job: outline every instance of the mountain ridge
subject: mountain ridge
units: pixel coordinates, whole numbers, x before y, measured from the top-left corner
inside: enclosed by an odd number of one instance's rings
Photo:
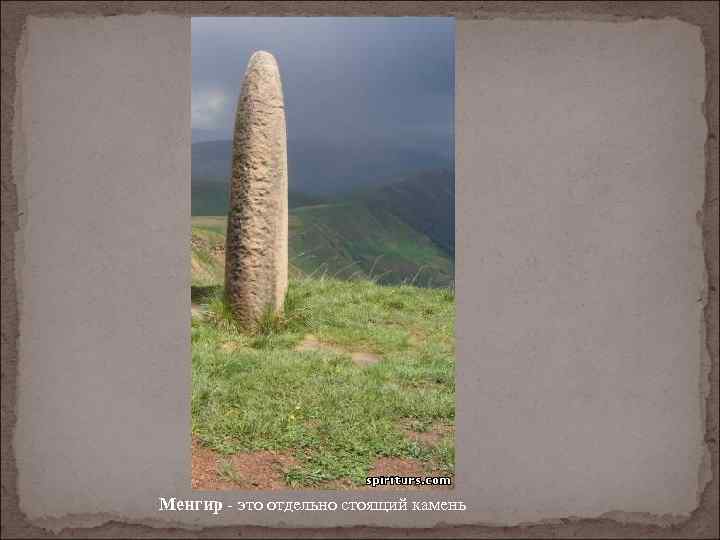
[[[437,143],[410,144],[390,146],[383,141],[369,141],[348,145],[341,141],[323,141],[300,139],[296,140],[288,139],[288,173],[291,191],[301,192],[315,196],[338,196],[359,188],[377,187],[391,183],[401,176],[433,169],[453,169],[451,147],[444,148]],[[193,143],[192,148],[192,178],[212,183],[226,181],[231,172],[232,150],[232,140],[216,140]]]
[[[319,274],[348,279],[359,276],[390,284],[411,282],[424,286],[448,286],[453,282],[454,262],[454,170],[450,167],[420,169],[416,166],[400,174],[371,176],[367,171],[378,170],[371,167],[355,172],[356,181],[342,190],[332,189],[310,192],[298,190],[298,183],[290,174],[289,209],[289,250],[295,269],[304,274]],[[203,221],[223,220],[228,210],[230,141],[210,141],[193,145],[192,212],[194,225]],[[228,172],[223,176],[200,176],[198,171],[209,172],[220,164]],[[212,227],[224,235],[224,228],[216,223]]]

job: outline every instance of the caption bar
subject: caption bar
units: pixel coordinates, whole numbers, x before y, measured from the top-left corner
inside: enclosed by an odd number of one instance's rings
[[[159,506],[158,511],[200,511],[209,512],[216,515],[224,510],[247,511],[265,511],[288,512],[319,511],[383,511],[387,512],[398,511],[463,511],[467,509],[465,503],[461,501],[412,501],[409,505],[406,498],[401,498],[396,501],[345,501],[339,504],[333,501],[270,501],[266,503],[259,501],[237,501],[235,505],[225,504],[218,500],[180,500],[173,497],[167,499],[159,497]]]

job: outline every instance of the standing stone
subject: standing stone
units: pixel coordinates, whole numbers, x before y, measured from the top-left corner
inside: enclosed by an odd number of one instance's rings
[[[259,51],[253,54],[247,67],[237,107],[233,145],[232,171],[226,243],[225,293],[234,317],[243,329],[252,329],[268,310],[275,313],[282,311],[288,280],[288,203],[287,142],[283,95],[278,65],[269,52]]]

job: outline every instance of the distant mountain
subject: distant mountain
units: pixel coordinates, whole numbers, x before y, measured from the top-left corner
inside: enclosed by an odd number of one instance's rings
[[[386,141],[365,141],[349,144],[343,141],[319,141],[303,139],[288,139],[288,172],[291,191],[322,196],[335,196],[355,190],[381,186],[391,182],[399,176],[431,169],[453,169],[452,147],[435,141],[393,143]],[[192,176],[195,182],[226,182],[231,170],[232,142],[228,140],[199,142],[192,145]]]
[[[390,212],[415,229],[428,237],[445,252],[454,257],[455,246],[454,229],[455,215],[454,192],[454,174],[449,170],[433,170],[411,175],[378,189],[371,190],[358,196],[367,202],[369,207]]]
[[[296,208],[290,212],[289,248],[291,264],[308,274],[324,275],[346,279],[355,276],[375,278],[379,283],[394,283],[411,282],[420,286],[447,286],[453,281],[453,264],[447,253],[437,247],[430,238],[416,230],[390,212],[368,206],[360,201],[342,204],[329,204]]]
[[[289,268],[294,276],[326,276],[340,279],[369,278],[381,284],[393,284],[408,283],[423,287],[447,287],[453,284],[453,263],[450,257],[430,239],[391,213],[379,208],[372,209],[361,201],[348,203],[325,204],[293,208],[289,215]],[[193,278],[199,285],[220,284],[223,270],[221,258],[224,254],[225,217],[209,217],[195,216],[193,220],[193,250],[200,235],[210,233],[217,235],[218,241],[212,257],[220,257],[213,268],[206,268],[209,257],[193,256]]]
[[[228,180],[193,178],[191,185],[191,216],[219,216],[227,214],[229,205],[229,187]],[[290,209],[297,207],[324,203],[325,199],[299,192],[293,191],[288,192],[288,203]]]
[[[290,267],[301,274],[326,275],[347,279],[356,276],[373,278],[382,283],[412,282],[421,286],[447,286],[452,284],[454,268],[454,165],[420,147],[414,152],[388,149],[384,154],[375,148],[335,148],[307,143],[290,145],[289,182],[290,229],[289,245]],[[208,221],[200,216],[223,216],[227,213],[231,151],[231,141],[210,141],[193,144],[192,211],[194,224]]]

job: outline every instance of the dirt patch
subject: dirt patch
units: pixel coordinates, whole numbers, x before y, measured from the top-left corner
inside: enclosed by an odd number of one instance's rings
[[[202,317],[206,310],[201,307],[200,305],[196,304],[192,303],[194,304],[191,304],[191,317]]]
[[[231,457],[231,464],[241,486],[247,489],[287,489],[288,487],[284,480],[285,473],[298,464],[294,457],[285,453],[269,451],[261,451],[257,452],[237,454]]]
[[[424,445],[433,447],[438,445],[446,436],[454,433],[454,426],[437,422],[431,425],[429,429],[420,432],[412,419],[407,419],[400,422],[399,427],[408,439],[419,442]]]
[[[376,460],[373,467],[368,473],[368,477],[396,476],[407,477],[420,477],[422,478],[436,475],[428,471],[424,463],[418,460],[402,458],[392,458],[384,457]],[[414,490],[448,489],[444,486],[404,485],[382,485],[374,487],[364,487],[364,489]]]
[[[210,449],[202,447],[197,441],[193,439],[192,448],[192,490],[223,490],[266,489],[275,490],[289,488],[284,480],[285,473],[298,463],[294,457],[286,453],[269,451],[261,451],[235,454],[230,456],[224,456]]]
[[[392,458],[385,457],[376,459],[372,469],[367,473],[367,477],[397,476],[408,477],[412,477],[443,476],[441,475],[428,472],[426,466],[422,461],[407,458]],[[331,481],[323,482],[318,488],[326,490],[410,490],[437,489],[439,486],[395,485],[382,485],[374,487],[363,484],[355,486],[349,478],[342,478]]]
[[[352,360],[355,364],[363,366],[372,365],[378,363],[381,359],[380,357],[372,353],[366,352],[353,352],[351,355]]]
[[[427,340],[425,334],[416,329],[412,328],[408,330],[408,344],[413,347],[422,346]]]
[[[409,477],[420,476],[424,476],[425,472],[425,467],[421,461],[412,459],[383,457],[376,460],[371,470],[369,471],[368,476],[405,476]]]
[[[323,349],[336,351],[337,349],[329,345],[321,343],[314,335],[308,334],[304,338],[294,349],[295,351],[300,352],[319,350]]]
[[[449,475],[435,470],[428,470],[428,466],[417,460],[398,458],[379,458],[369,472],[367,476],[388,476],[419,477],[423,478],[432,477],[443,477]],[[445,490],[452,489],[452,485],[448,486],[434,485],[414,485],[404,486],[400,485],[396,486],[385,485],[367,489],[419,490]]]
[[[220,477],[218,473],[218,469],[221,456],[215,452],[207,448],[203,447],[195,440],[192,441],[192,449],[191,484],[193,490],[207,490],[211,491],[239,489],[236,485]]]
[[[235,341],[225,341],[221,343],[220,348],[225,352],[231,353],[238,350],[242,348],[241,344]]]
[[[366,486],[355,486],[352,481],[348,478],[343,478],[345,479],[340,479],[324,482],[319,485],[317,489],[326,490],[355,490],[370,489]]]
[[[352,360],[356,365],[363,366],[372,365],[383,359],[371,352],[361,351],[348,351],[337,346],[323,343],[314,335],[308,334],[304,338],[293,350],[300,352],[322,350],[330,351],[341,354],[349,354]]]

